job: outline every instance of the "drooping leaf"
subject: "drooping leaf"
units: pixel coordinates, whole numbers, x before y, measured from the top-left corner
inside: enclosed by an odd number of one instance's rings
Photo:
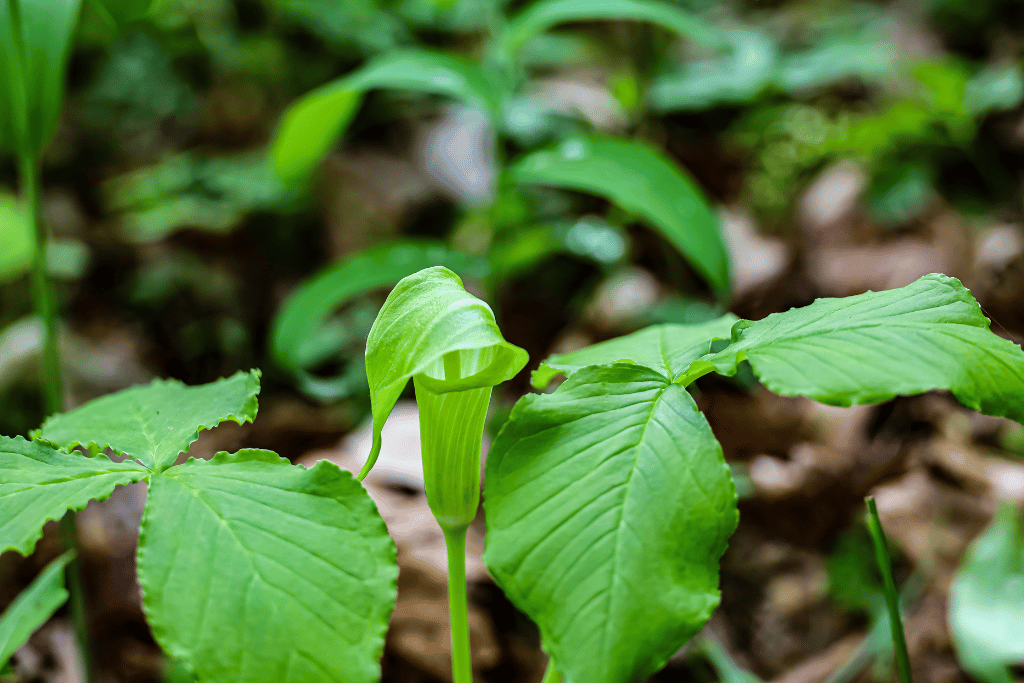
[[[370,497],[351,475],[326,460],[307,470],[268,451],[245,450],[235,454],[219,453],[212,461],[192,460],[152,477],[140,539],[138,566],[144,607],[156,640],[173,657],[187,661],[203,683],[224,681],[316,683],[322,681],[367,683],[379,681],[384,634],[396,594],[396,550]]]
[[[510,170],[516,182],[556,186],[600,195],[642,218],[670,241],[709,282],[721,297],[729,293],[730,281],[728,256],[719,230],[718,221],[692,179],[658,151],[638,142],[593,135],[566,140],[551,149],[534,152],[519,160]]]
[[[442,393],[490,387],[512,378],[525,366],[529,356],[524,350],[505,341],[487,304],[466,292],[459,277],[446,268],[438,266],[422,270],[405,278],[392,290],[373,325],[367,340],[365,362],[370,389],[373,423],[373,448],[361,476],[372,466],[380,449],[382,428],[408,381],[415,376],[417,386],[435,393]]]
[[[723,35],[718,29],[690,13],[670,4],[651,0],[541,0],[533,4],[510,21],[501,40],[502,49],[511,57],[531,38],[561,23],[577,21],[610,20],[626,20],[650,22],[710,46],[724,47],[728,44]]]
[[[351,392],[345,377],[327,379],[314,376],[307,370],[324,359],[328,350],[336,352],[338,348],[324,331],[323,324],[330,313],[354,297],[386,285],[392,285],[403,278],[427,267],[442,265],[460,274],[478,277],[487,276],[488,266],[486,259],[450,249],[443,242],[422,240],[377,245],[330,266],[304,283],[291,294],[275,317],[271,335],[273,353],[278,363],[298,377],[304,390],[324,400],[334,399]]]
[[[748,360],[756,376],[772,391],[785,396],[804,395],[827,404],[844,406],[882,402],[899,395],[911,395],[938,389],[949,389],[959,402],[982,413],[1024,421],[1024,354],[1021,347],[992,333],[978,303],[957,279],[932,273],[902,288],[835,299],[819,299],[809,306],[771,315],[758,322],[741,321],[733,327],[732,343],[721,351],[696,361],[686,375],[692,378],[713,370],[732,375],[740,361]]]
[[[253,370],[247,373],[240,371],[233,376],[200,386],[187,386],[176,380],[157,380],[96,399],[71,412],[52,416],[44,423],[39,435],[43,439],[64,449],[83,445],[93,452],[108,447],[117,452],[138,460],[153,471],[161,471],[171,466],[179,454],[187,451],[198,436],[198,432],[228,420],[241,424],[253,421],[258,405],[256,398],[260,388],[260,371]]]
[[[949,621],[956,651],[961,664],[971,673],[984,683],[1010,683],[1014,680],[1007,668],[1011,664],[1024,663],[1024,622],[1021,617],[1024,600],[1024,519],[1011,503],[1003,501],[989,527],[972,543],[950,590],[949,605]]]
[[[78,16],[80,0],[14,0],[0,3],[0,147],[7,147],[22,155],[39,156],[56,129],[63,94],[65,69],[71,41]],[[12,5],[19,16],[12,16]]]
[[[450,55],[422,50],[404,49],[385,53],[351,74],[312,91],[293,104],[285,113],[273,144],[273,153],[276,169],[284,181],[293,182],[304,178],[326,154],[346,129],[357,111],[364,91],[380,88],[399,89],[447,96],[478,107],[492,115],[497,109],[497,98],[488,78],[478,66]]]
[[[0,667],[5,666],[15,651],[28,641],[29,637],[53,615],[68,599],[68,593],[64,586],[64,567],[74,558],[74,551],[67,551],[47,565],[25,590],[20,593],[0,617]]]
[[[494,443],[487,460],[485,482],[487,541],[484,559],[496,581],[513,603],[538,623],[544,644],[567,683],[624,683],[643,680],[655,672],[704,624],[719,601],[718,562],[737,523],[735,490],[719,444],[687,391],[651,369],[629,364],[613,364],[580,369],[552,394],[527,396],[520,400]]]
[[[671,381],[688,369],[691,363],[710,351],[711,342],[716,339],[728,339],[733,325],[739,319],[730,313],[707,323],[692,325],[664,324],[651,326],[634,333],[603,342],[575,351],[553,355],[544,360],[530,378],[535,388],[543,390],[557,374],[562,373],[568,377],[587,366],[604,364],[626,360],[657,371]]]
[[[140,481],[149,475],[149,471],[133,461],[114,462],[105,456],[86,457],[76,453],[66,453],[39,442],[28,441],[21,437],[0,437],[0,552],[14,550],[24,555],[29,554],[42,534],[42,527],[48,520],[59,519],[68,509],[81,510],[93,499],[106,499],[116,486]]]

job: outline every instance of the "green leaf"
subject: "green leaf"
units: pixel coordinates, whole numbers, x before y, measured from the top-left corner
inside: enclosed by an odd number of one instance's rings
[[[1007,668],[1008,664],[1024,663],[1024,623],[1021,619],[1021,607],[1024,603],[1024,523],[1018,510],[1010,502],[1002,501],[993,522],[972,544],[950,590],[949,617],[951,632],[958,657],[966,669],[980,680],[989,683],[1010,683],[1014,680]]]
[[[24,555],[31,553],[42,532],[43,525],[49,520],[58,519],[69,509],[81,510],[93,499],[107,499],[116,486],[140,481],[151,473],[132,461],[117,463],[102,455],[90,457],[62,452],[39,442],[28,441],[21,437],[0,437],[0,552],[14,550]]]
[[[637,332],[593,345],[576,351],[553,355],[543,361],[531,377],[534,388],[544,389],[556,375],[562,373],[568,377],[587,366],[604,364],[625,360],[657,371],[671,381],[688,369],[691,363],[709,352],[712,341],[716,339],[728,339],[733,325],[739,319],[730,313],[715,320],[700,324],[690,325],[666,324],[650,326]]]
[[[932,273],[902,288],[835,299],[819,299],[809,306],[771,315],[757,322],[741,321],[733,327],[732,343],[721,351],[696,361],[687,374],[689,379],[713,370],[731,376],[740,361],[748,360],[755,374],[771,391],[786,396],[803,395],[828,404],[840,406],[884,402],[898,395],[911,395],[939,389],[949,389],[959,402],[982,413],[1024,421],[1024,354],[1021,347],[992,333],[978,303],[957,279]]]
[[[38,156],[54,133],[59,115],[64,86],[64,74],[71,41],[78,16],[80,0],[6,0],[0,3],[0,146],[6,146],[21,155]],[[15,18],[11,11],[12,5],[20,17]]]
[[[0,243],[4,246],[0,253],[0,281],[6,281],[27,272],[30,268],[34,251],[34,237],[25,211],[16,198],[6,193],[0,193]]]
[[[351,74],[321,87],[302,97],[286,111],[273,144],[273,153],[276,169],[285,182],[302,180],[327,153],[338,138],[343,135],[359,107],[363,93],[370,89],[387,88],[447,96],[477,106],[493,115],[497,109],[497,97],[488,78],[478,66],[450,55],[422,50],[405,49],[385,53]]]
[[[403,279],[391,292],[376,319],[368,336],[365,361],[370,390],[373,421],[373,444],[370,456],[360,475],[365,476],[373,464],[381,447],[381,430],[408,381],[415,376],[417,386],[438,393],[491,387],[512,378],[525,366],[529,356],[524,350],[505,341],[487,304],[466,292],[459,277],[446,268],[438,266],[425,269]]]
[[[593,135],[566,140],[551,149],[534,152],[519,160],[510,170],[516,182],[548,185],[597,194],[642,218],[669,240],[711,284],[719,296],[726,296],[730,287],[728,255],[720,234],[717,220],[694,181],[659,151],[638,142]]]
[[[0,666],[6,665],[15,651],[27,642],[32,633],[45,623],[67,600],[69,595],[64,586],[64,568],[74,557],[74,551],[69,551],[50,562],[25,590],[20,593],[0,617]]]
[[[396,595],[396,550],[370,497],[348,472],[325,460],[308,470],[267,451],[247,450],[235,454],[219,453],[211,462],[193,459],[152,478],[140,537],[138,567],[144,607],[156,641],[172,656],[186,661],[202,681],[371,683],[379,680],[385,630]]]
[[[567,683],[628,683],[652,676],[706,621],[719,602],[718,562],[738,521],[734,486],[719,444],[687,391],[651,369],[627,363],[588,367],[575,373],[552,394],[527,396],[520,400],[494,443],[487,460],[485,477],[486,545],[484,559],[496,581],[512,602],[538,624],[544,645]]]
[[[171,466],[181,452],[186,452],[202,431],[228,420],[241,424],[254,421],[258,406],[257,397],[260,387],[260,371],[253,370],[247,373],[240,371],[234,375],[208,384],[190,387],[176,380],[155,380],[149,384],[137,386],[94,400],[71,412],[50,417],[41,428],[39,436],[52,444],[68,449],[77,446],[83,446],[94,452],[109,447],[116,452],[138,460],[153,471],[162,471]]]
[[[477,277],[487,276],[488,264],[484,258],[451,250],[443,242],[423,240],[377,245],[356,254],[321,271],[299,287],[290,295],[274,318],[271,336],[271,343],[275,359],[283,367],[298,376],[304,390],[324,400],[334,399],[351,392],[345,377],[326,379],[311,375],[308,370],[326,356],[325,348],[333,345],[325,332],[324,322],[333,311],[355,297],[381,287],[394,284],[404,277],[430,266],[443,265],[461,274]]]
[[[649,22],[688,37],[700,43],[716,47],[725,47],[729,44],[718,29],[690,13],[669,4],[647,0],[542,0],[533,4],[510,21],[500,43],[504,52],[511,57],[531,38],[540,34],[561,23],[579,21],[608,20],[628,20]]]
[[[94,4],[104,10],[114,22],[121,25],[130,23],[144,18],[150,13],[154,0],[93,0]]]

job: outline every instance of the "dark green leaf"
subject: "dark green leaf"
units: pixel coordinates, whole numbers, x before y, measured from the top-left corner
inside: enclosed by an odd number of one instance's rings
[[[80,445],[94,451],[109,447],[116,452],[138,460],[153,471],[161,471],[171,466],[179,454],[187,451],[198,436],[198,432],[228,420],[241,424],[253,421],[257,411],[261,372],[253,370],[247,373],[240,371],[234,375],[208,384],[190,387],[176,380],[155,380],[149,384],[134,387],[94,400],[69,413],[55,415],[47,419],[40,431],[41,438],[60,447],[69,448]]]
[[[538,623],[544,644],[567,683],[625,683],[643,680],[658,670],[704,624],[719,601],[718,562],[737,523],[735,490],[718,442],[687,391],[654,371],[637,365],[615,364],[580,369],[552,394],[527,396],[519,401],[488,455],[485,479],[487,545],[484,558],[494,578],[515,605]]]
[[[367,683],[378,681],[385,629],[395,600],[397,575],[396,550],[370,497],[349,473],[324,460],[308,470],[267,451],[246,450],[235,454],[219,453],[211,462],[193,459],[152,478],[140,539],[138,566],[144,605],[155,639],[172,656],[186,661],[202,681],[223,681],[317,683],[324,681]]]
[[[14,651],[26,643],[32,633],[45,623],[68,599],[68,593],[64,586],[64,568],[74,557],[74,551],[68,551],[49,563],[27,588],[20,593],[0,617],[0,666],[7,664]]]
[[[140,481],[151,473],[133,461],[115,463],[105,456],[86,457],[76,453],[65,453],[38,442],[27,441],[21,437],[0,437],[0,552],[12,549],[24,555],[29,554],[42,534],[42,527],[48,520],[59,519],[69,509],[82,510],[91,499],[107,499],[116,486]]]
[[[731,345],[694,363],[687,376],[698,376],[714,369],[724,374],[734,374],[738,364],[745,359],[765,386],[779,395],[803,395],[828,404],[844,406],[883,402],[899,395],[911,395],[938,389],[949,389],[960,403],[986,414],[1007,417],[1024,423],[1024,354],[1021,347],[992,333],[978,303],[957,279],[932,273],[902,288],[836,299],[819,299],[809,306],[771,315],[757,322],[741,321],[733,329]]]
[[[566,140],[553,148],[532,153],[517,162],[510,171],[517,182],[555,186],[600,195],[644,219],[670,241],[712,285],[720,297],[728,294],[730,283],[728,256],[719,231],[718,221],[692,179],[660,152],[638,142],[593,135]]]

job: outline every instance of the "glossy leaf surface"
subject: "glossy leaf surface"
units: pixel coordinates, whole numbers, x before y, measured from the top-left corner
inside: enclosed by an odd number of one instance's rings
[[[958,657],[966,669],[986,683],[1010,683],[1013,679],[1007,668],[1008,664],[1024,663],[1024,622],[1021,617],[1024,600],[1024,521],[1011,502],[1002,502],[992,523],[972,544],[950,590],[949,607],[949,622]]]
[[[204,385],[187,386],[176,380],[158,380],[96,399],[71,412],[55,415],[46,420],[40,432],[41,438],[60,447],[67,448],[81,445],[94,452],[109,447],[116,452],[138,460],[156,472],[171,466],[180,453],[187,451],[198,436],[198,432],[228,420],[241,424],[253,421],[257,411],[257,397],[260,387],[260,371],[242,372]]]
[[[0,2],[0,147],[6,147],[22,155],[38,156],[52,136],[57,124],[63,94],[65,69],[81,0],[17,0]],[[21,17],[12,16],[12,5]]]
[[[502,44],[507,53],[512,55],[529,39],[561,23],[577,21],[610,20],[626,20],[650,22],[693,39],[704,44],[721,47],[726,44],[723,36],[719,30],[690,13],[670,4],[648,0],[542,0],[534,3],[511,21],[502,40]]]
[[[286,111],[273,144],[273,155],[278,174],[287,181],[299,180],[311,171],[344,133],[359,107],[364,91],[381,88],[397,89],[447,96],[493,113],[497,107],[496,97],[488,79],[480,68],[469,62],[441,53],[408,49],[385,53],[351,74],[319,88],[301,98]]]
[[[354,297],[384,286],[395,284],[404,277],[428,267],[441,265],[464,275],[483,278],[488,272],[487,260],[452,250],[442,242],[424,240],[374,246],[327,268],[296,289],[286,301],[274,319],[272,335],[274,358],[285,368],[297,375],[306,391],[328,400],[349,392],[347,385],[339,386],[342,380],[315,377],[306,370],[324,357],[324,347],[332,345],[326,334],[321,334],[323,323],[333,311]]]
[[[569,139],[550,149],[531,153],[514,165],[510,171],[517,182],[554,186],[600,195],[643,219],[659,232],[686,257],[699,273],[706,278],[718,294],[723,296],[729,291],[730,279],[728,256],[719,229],[718,221],[692,179],[657,150],[636,142],[593,135]]]
[[[524,367],[528,359],[526,351],[504,340],[488,305],[465,291],[460,278],[445,267],[431,267],[405,278],[392,290],[373,325],[367,340],[366,367],[370,389],[373,420],[373,449],[364,473],[372,466],[380,447],[381,429],[408,381],[415,376],[418,386],[435,393],[490,387],[510,379]]]
[[[68,551],[49,563],[30,585],[19,594],[0,617],[0,666],[6,664],[15,651],[27,642],[32,633],[45,623],[67,600],[69,595],[64,586],[64,568],[74,557],[74,551]]]
[[[349,473],[324,460],[308,471],[270,452],[249,450],[230,455],[222,452],[211,461],[191,460],[152,478],[140,539],[138,566],[144,607],[156,640],[173,657],[187,660],[201,681],[370,683],[379,680],[384,633],[396,594],[396,550],[370,497]]]
[[[562,373],[568,377],[587,366],[605,364],[625,360],[658,371],[671,381],[688,369],[691,363],[709,352],[711,343],[715,339],[729,339],[733,324],[739,320],[734,315],[728,314],[715,320],[695,325],[666,324],[651,326],[634,333],[596,344],[576,351],[553,355],[543,361],[538,369],[532,373],[532,383],[536,389],[544,389],[556,375]]]
[[[742,321],[735,326],[730,346],[695,363],[689,374],[702,374],[712,368],[724,374],[733,374],[739,361],[748,360],[757,377],[772,391],[785,396],[803,395],[828,404],[845,406],[887,401],[897,395],[910,395],[937,389],[949,389],[960,403],[984,413],[1024,421],[1024,353],[1019,346],[990,332],[989,322],[970,293],[957,279],[932,273],[902,288],[836,299],[820,299],[806,307],[773,314],[758,322]]]
[[[39,442],[28,441],[21,437],[0,437],[0,551],[14,550],[24,555],[30,554],[42,533],[42,527],[49,520],[60,519],[68,509],[81,510],[93,499],[101,500],[110,496],[116,486],[139,481],[149,475],[149,471],[133,461],[115,463],[105,456],[86,457],[77,453],[66,453]]]
[[[704,624],[719,601],[718,562],[737,523],[735,490],[719,444],[687,391],[651,369],[629,364],[613,364],[580,369],[552,394],[527,396],[520,400],[494,443],[487,460],[484,492],[487,527],[486,565],[511,601],[538,624],[545,645],[567,683],[624,683],[643,680],[655,672]]]

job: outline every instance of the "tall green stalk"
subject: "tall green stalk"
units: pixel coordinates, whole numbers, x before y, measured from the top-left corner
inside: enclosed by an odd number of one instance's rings
[[[447,553],[452,651],[453,683],[472,683],[472,673],[468,618],[468,606],[465,561],[465,548],[468,525],[457,528],[443,528]]]
[[[896,591],[891,569],[891,562],[887,547],[886,539],[881,524],[874,499],[870,496],[865,499],[868,511],[867,521],[874,548],[876,560],[883,578],[884,594],[890,617],[895,652],[901,683],[912,683],[910,662],[898,602],[898,596]]]

